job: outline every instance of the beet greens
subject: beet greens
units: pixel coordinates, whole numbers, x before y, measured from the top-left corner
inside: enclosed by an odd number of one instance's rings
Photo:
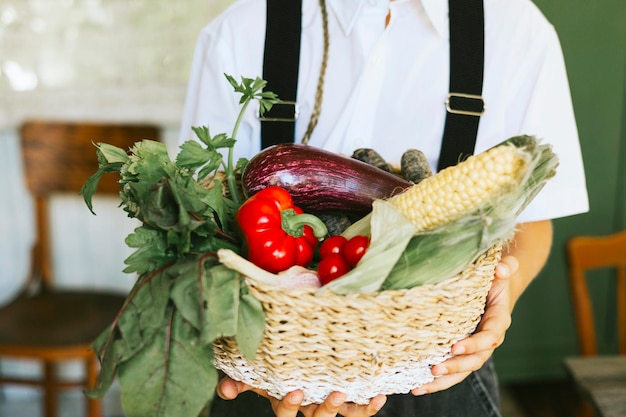
[[[262,91],[266,84],[262,79],[242,78],[240,84],[227,74],[227,79],[237,93],[241,93],[241,110],[231,137],[223,133],[212,136],[208,127],[194,127],[197,139],[183,143],[175,160],[170,159],[165,144],[150,140],[138,141],[129,151],[104,143],[96,144],[99,167],[80,190],[90,211],[100,178],[107,173],[120,173],[121,208],[141,223],[124,241],[135,250],[126,260],[124,272],[137,274],[138,278],[114,321],[92,344],[102,366],[95,386],[87,395],[99,398],[106,393],[117,375],[121,386],[123,408],[128,417],[197,417],[212,399],[218,376],[213,364],[213,341],[223,337],[234,337],[246,357],[253,358],[263,333],[265,318],[261,303],[250,294],[242,276],[219,263],[215,255],[219,249],[241,250],[241,245],[234,228],[234,215],[242,200],[235,186],[235,179],[248,162],[244,159],[233,162],[233,150],[237,129],[251,100],[259,101],[261,114],[278,101],[274,93]],[[230,193],[226,196],[222,182],[216,179],[212,188],[201,185],[201,181],[209,179],[218,171],[224,171]]]

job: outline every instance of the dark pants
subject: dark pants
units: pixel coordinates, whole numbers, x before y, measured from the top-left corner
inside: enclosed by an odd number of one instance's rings
[[[498,383],[491,358],[479,371],[473,373],[462,382],[444,391],[417,397],[410,394],[389,396],[385,405],[376,415],[382,417],[502,417],[500,411]],[[236,400],[230,401],[221,400],[216,395],[211,412],[211,417],[275,417],[268,400],[253,393],[248,392],[239,396]]]

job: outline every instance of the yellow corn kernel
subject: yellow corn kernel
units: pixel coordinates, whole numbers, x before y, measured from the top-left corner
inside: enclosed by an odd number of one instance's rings
[[[470,157],[456,165],[447,168],[411,187],[402,193],[388,200],[415,225],[419,231],[426,230],[444,223],[456,220],[481,208],[510,188],[518,186],[525,172],[525,168],[530,157],[525,151],[510,143],[506,143]]]

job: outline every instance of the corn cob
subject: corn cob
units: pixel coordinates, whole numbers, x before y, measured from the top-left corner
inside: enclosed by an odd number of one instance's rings
[[[447,168],[409,188],[388,200],[415,225],[419,231],[427,230],[442,224],[457,220],[484,207],[511,188],[519,186],[538,147],[535,138],[530,136],[519,136],[508,140],[479,154],[471,156],[458,164]]]
[[[385,201],[374,201],[372,212],[351,225],[342,235],[348,237],[360,234],[369,234],[372,238],[370,247],[362,262],[344,276],[323,287],[337,293],[355,292],[355,287],[362,289],[378,286],[378,290],[393,290],[411,288],[418,285],[437,283],[454,276],[474,262],[482,254],[495,245],[507,242],[515,231],[517,218],[555,173],[558,166],[558,158],[549,144],[542,144],[533,136],[517,136],[509,139],[493,148],[429,177],[405,191],[412,199],[400,194]],[[405,239],[411,233],[408,243]]]

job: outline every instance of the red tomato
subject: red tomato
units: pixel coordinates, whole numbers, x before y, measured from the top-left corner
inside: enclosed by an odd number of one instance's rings
[[[321,259],[318,268],[318,275],[321,283],[324,285],[333,280],[349,272],[351,268],[347,261],[340,254],[332,253]]]
[[[347,243],[347,239],[340,235],[335,236],[331,236],[325,239],[321,244],[319,250],[320,257],[323,259],[331,254],[341,254],[346,243]]]
[[[365,253],[370,243],[370,237],[362,235],[357,235],[348,240],[344,246],[342,254],[347,261],[352,267],[356,266]]]

